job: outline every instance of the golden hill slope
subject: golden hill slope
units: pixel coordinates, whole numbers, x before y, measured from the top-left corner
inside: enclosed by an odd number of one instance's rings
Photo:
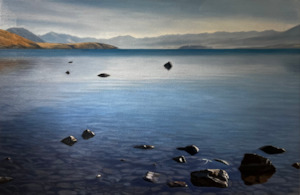
[[[117,49],[116,47],[111,45],[99,43],[91,42],[88,42],[84,43],[70,43],[66,44],[58,43],[37,43],[41,48],[48,49]]]
[[[39,45],[34,42],[24,38],[20,36],[13,33],[7,32],[9,31],[1,30],[0,28],[0,48],[22,48],[35,49],[39,49],[40,47]]]

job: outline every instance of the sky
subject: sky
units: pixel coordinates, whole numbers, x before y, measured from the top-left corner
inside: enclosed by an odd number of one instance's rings
[[[231,32],[238,31],[255,31],[272,30],[283,31],[296,25],[300,24],[300,0],[0,0],[0,28],[11,27],[15,25],[19,27],[23,27],[39,35],[51,32],[64,33],[82,37],[109,38],[117,36],[131,35],[138,38],[158,36],[168,34],[184,34],[188,33],[193,34],[208,32],[225,31]]]

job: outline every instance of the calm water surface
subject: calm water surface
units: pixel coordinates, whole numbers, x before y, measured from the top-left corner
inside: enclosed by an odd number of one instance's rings
[[[15,178],[10,183],[0,184],[0,194],[207,194],[300,194],[300,172],[290,165],[300,161],[300,50],[72,50],[0,50],[0,176],[9,176]],[[245,185],[238,168],[245,153],[256,153],[270,159],[276,168],[276,172],[265,184]],[[190,172],[208,168],[218,168],[226,170],[230,177],[230,186],[225,189],[192,186],[190,179]],[[269,144],[285,148],[287,152],[276,155],[268,155],[257,149]],[[144,181],[143,177],[148,170],[162,174],[157,184]],[[195,144],[201,149],[195,157],[175,148]],[[188,183],[188,188],[169,188],[165,183],[173,180],[180,180]],[[69,135],[75,136],[79,141],[70,147],[59,141]],[[88,140],[82,138],[81,133],[88,128],[95,132],[96,136]],[[140,150],[132,147],[139,144],[148,144],[156,146],[154,150]],[[171,159],[182,154],[187,158],[187,164],[179,164]],[[162,65],[170,60],[174,66],[169,72]],[[227,166],[212,160],[216,158],[227,160],[231,165]],[[103,72],[110,74],[108,78],[96,77]],[[12,162],[1,160],[11,156]],[[69,69],[70,75],[64,74]],[[96,178],[99,173],[102,177]]]

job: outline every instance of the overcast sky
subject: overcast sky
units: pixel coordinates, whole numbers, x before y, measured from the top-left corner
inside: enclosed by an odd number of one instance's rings
[[[2,1],[2,13],[10,13],[10,17],[15,17],[17,26],[24,27],[37,34],[43,34],[51,31],[70,34],[83,37],[87,36],[99,38],[108,38],[121,35],[131,35],[135,37],[149,37],[167,34],[174,34],[197,33],[221,31],[245,31],[254,30],[261,31],[271,29],[282,31],[294,26],[300,23],[300,0],[0,0],[0,5]]]

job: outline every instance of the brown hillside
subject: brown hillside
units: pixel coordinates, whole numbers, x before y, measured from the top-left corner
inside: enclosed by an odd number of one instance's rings
[[[41,48],[48,49],[116,49],[116,47],[111,45],[99,43],[91,42],[88,42],[84,43],[70,43],[66,44],[60,43],[37,43]]]
[[[34,42],[24,38],[18,35],[11,33],[7,31],[3,30],[0,29],[0,49],[13,48],[22,48],[35,49],[39,49],[40,47],[39,45]]]

